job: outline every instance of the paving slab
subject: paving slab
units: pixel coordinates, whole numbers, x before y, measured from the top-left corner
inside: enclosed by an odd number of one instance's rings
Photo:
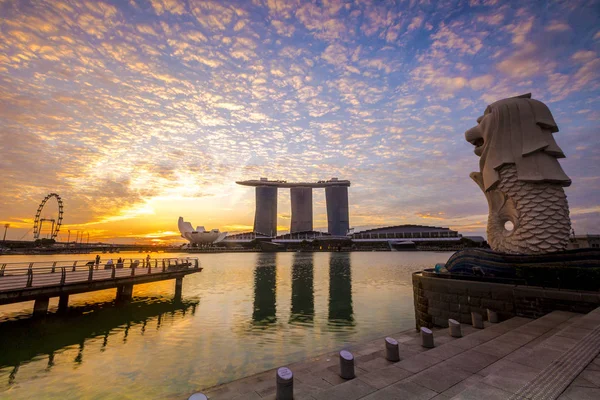
[[[426,353],[422,353],[414,356],[410,358],[406,359],[392,365],[414,373],[417,373],[426,369],[427,368],[439,363],[443,361],[443,360],[430,355]]]
[[[391,366],[397,362],[388,361],[384,356],[382,352],[376,357],[365,362],[360,362],[357,358],[356,362],[356,366],[357,366],[366,371],[369,372],[375,371]]]
[[[575,386],[592,387],[596,387],[598,386],[591,382],[586,379],[580,374],[570,385],[571,386]]]
[[[577,340],[579,340],[583,338],[591,332],[592,330],[587,328],[581,327],[574,327],[570,326],[562,330],[555,335],[565,337],[571,338]]]
[[[558,350],[564,352],[572,348],[576,344],[577,344],[579,340],[568,337],[560,336],[554,336],[549,338],[539,345],[539,347]]]
[[[403,369],[392,365],[385,368],[362,375],[359,379],[374,387],[378,389],[385,387],[400,381],[414,374],[409,371]]]
[[[453,368],[459,368],[469,372],[472,374],[477,373],[500,359],[498,356],[479,352],[475,350],[469,350],[451,358],[443,363],[446,367]]]
[[[476,384],[469,387],[460,393],[450,399],[455,400],[504,400],[508,399],[512,394],[493,386],[488,385],[482,382]]]
[[[449,342],[448,344],[441,346],[436,347],[428,351],[427,354],[436,358],[443,360],[453,357],[465,351],[463,348],[456,346]]]
[[[518,327],[531,322],[535,320],[530,318],[520,317],[514,317],[510,319],[505,321],[498,325],[502,325],[507,327],[511,329]]]
[[[569,400],[596,400],[600,399],[600,388],[593,388],[577,386],[572,386],[568,388],[563,393],[558,399]]]
[[[511,331],[502,335],[497,338],[498,341],[503,341],[508,342],[522,346],[523,346],[530,342],[538,337],[537,335],[528,334]]]
[[[294,378],[294,382],[299,382],[311,387],[319,389],[327,389],[333,385],[327,381],[321,376],[317,374],[311,374],[310,370],[298,371],[293,370]]]
[[[521,364],[514,363],[490,374],[483,379],[482,383],[495,387],[514,394],[526,384],[538,375],[539,371],[538,370]]]
[[[538,369],[542,369],[548,366],[556,359],[562,355],[565,351],[558,350],[551,348],[538,347],[530,349],[522,348],[505,357],[504,359],[517,363]]]
[[[250,392],[242,394],[236,396],[232,398],[231,397],[227,397],[228,399],[237,400],[247,399],[248,400],[264,400],[264,398],[259,395],[255,392]],[[212,400],[216,397],[211,396],[210,394],[209,399]]]
[[[354,379],[313,394],[312,396],[317,400],[354,400],[359,399],[376,390],[377,389],[362,381],[359,379]]]
[[[436,392],[441,393],[447,390],[453,386],[471,376],[471,373],[458,367],[449,367],[445,361],[444,363],[434,366],[407,379],[408,381],[413,382]]]
[[[528,367],[535,370],[540,373],[541,369],[531,367],[527,366],[524,366],[520,364],[509,361],[504,358],[490,365],[477,373],[485,377],[486,377],[499,371],[505,368],[518,368],[519,366]]]
[[[449,398],[451,398],[457,395],[466,389],[481,382],[484,378],[482,375],[474,374],[458,383],[441,393],[443,395]]]
[[[586,368],[579,376],[598,387],[600,387],[600,371],[588,369]]]
[[[466,349],[471,349],[477,346],[493,339],[502,335],[502,332],[494,330],[487,330],[483,329],[485,330],[480,330],[462,338],[455,340],[452,344],[459,347]]]
[[[506,341],[502,341],[497,338],[490,341],[480,345],[474,348],[473,350],[483,353],[490,354],[496,356],[500,358],[505,356],[513,352],[521,347],[519,343],[513,343]]]
[[[380,390],[365,397],[363,400],[404,400],[408,399],[415,400],[429,400],[439,395],[438,393],[412,382],[403,381]]]

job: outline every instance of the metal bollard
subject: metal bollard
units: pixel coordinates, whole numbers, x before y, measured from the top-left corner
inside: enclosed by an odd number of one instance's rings
[[[472,322],[472,326],[475,328],[479,329],[483,329],[484,327],[483,322],[483,318],[481,314],[475,312],[471,312]]]
[[[488,321],[491,323],[498,323],[499,321],[497,312],[494,311],[490,309],[487,309],[487,311]]]
[[[198,392],[191,395],[188,399],[189,400],[208,400],[208,397],[202,393]]]
[[[400,361],[399,350],[398,342],[393,338],[389,337],[385,337],[386,349],[386,358],[387,360],[392,362],[396,362]]]
[[[462,337],[462,333],[461,326],[459,322],[453,319],[449,319],[448,322],[450,335],[453,337],[458,338]]]
[[[425,327],[421,327],[420,329],[422,346],[426,348],[433,348],[434,346],[434,340],[433,333],[430,329]]]
[[[353,379],[355,376],[354,362],[354,358],[352,354],[348,351],[342,350],[339,355],[340,361],[340,376],[344,379]]]
[[[276,378],[276,400],[293,400],[293,373],[289,368],[285,367],[281,367],[277,369]]]

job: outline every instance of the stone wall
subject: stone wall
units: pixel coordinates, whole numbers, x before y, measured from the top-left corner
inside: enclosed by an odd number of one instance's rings
[[[516,316],[537,318],[554,310],[559,310],[586,313],[600,306],[600,293],[594,292],[564,290],[509,284],[482,282],[435,277],[423,272],[415,272],[413,276],[413,282],[416,328],[437,326],[442,327],[448,327],[448,317],[463,323],[471,323],[471,312],[479,312],[487,319],[486,308],[492,309],[497,312],[501,320]]]

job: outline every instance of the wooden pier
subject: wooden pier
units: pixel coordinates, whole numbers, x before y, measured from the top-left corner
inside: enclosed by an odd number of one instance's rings
[[[116,295],[117,301],[127,301],[132,299],[133,285],[171,279],[175,279],[175,297],[180,298],[184,276],[202,271],[197,258],[163,258],[161,259],[141,260],[127,259],[119,263],[107,264],[87,260],[25,263],[8,263],[0,264],[0,305],[34,300],[33,316],[46,315],[50,297],[59,297],[59,311],[67,308],[69,295],[107,289],[116,288]]]

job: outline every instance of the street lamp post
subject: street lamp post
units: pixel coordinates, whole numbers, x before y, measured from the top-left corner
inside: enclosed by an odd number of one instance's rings
[[[3,244],[5,244],[6,239],[7,229],[11,226],[9,225],[11,224],[8,223],[4,224],[4,226],[5,230],[3,240]]]

